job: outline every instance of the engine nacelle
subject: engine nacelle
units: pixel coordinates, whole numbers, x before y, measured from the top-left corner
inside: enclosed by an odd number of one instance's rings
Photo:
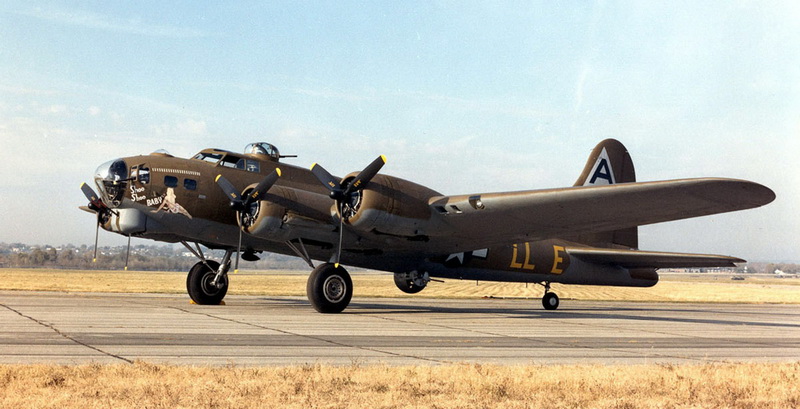
[[[376,175],[365,188],[349,199],[346,205],[344,218],[346,223],[359,230],[409,237],[423,236],[427,234],[421,228],[431,219],[431,210],[428,204],[429,198],[440,194],[421,185],[402,179],[385,175]],[[358,174],[354,173],[344,178],[345,185]]]
[[[307,191],[279,186],[274,186],[264,195],[263,199],[253,203],[244,213],[239,221],[240,226],[244,232],[257,237],[273,238],[283,232],[281,228],[285,225],[307,226],[312,225],[330,225],[331,217],[329,212],[331,200],[328,196]],[[245,193],[255,188],[255,183],[245,188]]]

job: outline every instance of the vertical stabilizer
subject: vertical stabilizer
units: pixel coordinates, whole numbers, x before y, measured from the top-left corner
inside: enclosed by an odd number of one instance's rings
[[[583,170],[574,186],[599,186],[635,182],[636,180],[633,162],[627,150],[622,143],[614,139],[606,139],[598,144],[591,153]],[[618,248],[638,248],[638,227],[634,227],[626,229],[604,232],[579,235],[575,240],[580,243],[586,244],[597,247]]]
[[[614,184],[636,182],[634,166],[631,158],[626,148],[619,141],[612,139],[606,139],[598,144],[591,153],[582,173],[574,185],[577,186],[608,185]]]

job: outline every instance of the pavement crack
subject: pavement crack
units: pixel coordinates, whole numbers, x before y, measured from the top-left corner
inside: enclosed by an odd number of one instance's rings
[[[677,356],[655,352],[641,354],[626,350],[616,348],[598,347],[583,344],[579,345],[566,342],[561,342],[550,339],[538,339],[526,336],[517,336],[487,331],[456,327],[442,324],[428,323],[422,323],[375,315],[374,318],[387,321],[407,324],[426,325],[432,327],[466,332],[474,334],[508,338],[523,340],[540,345],[554,345],[576,349],[583,349],[615,352],[627,355],[642,355],[655,358],[669,358],[676,359],[695,360],[701,362],[711,362],[722,363],[727,362],[706,358],[700,358],[688,356]]]
[[[320,336],[316,336],[297,333],[277,328],[270,327],[233,319],[200,312],[197,312],[177,307],[166,307],[190,314],[205,316],[210,318],[266,330],[274,331],[286,335],[295,336],[329,344],[335,346],[355,349],[359,350],[379,353],[400,358],[407,358],[440,364],[450,364],[454,362],[444,360],[424,357],[399,353],[373,348],[362,346],[348,344],[328,339]]]
[[[108,352],[79,340],[60,330],[53,325],[30,316],[23,313],[22,312],[4,304],[0,303],[0,306],[43,327],[50,329],[58,335],[76,344],[92,350],[109,357],[123,361],[130,364],[134,363],[133,361],[121,356],[114,354]]]

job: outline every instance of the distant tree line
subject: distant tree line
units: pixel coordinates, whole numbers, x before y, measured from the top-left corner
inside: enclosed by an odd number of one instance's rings
[[[93,263],[94,247],[85,245],[43,246],[31,246],[20,243],[0,243],[0,268],[39,268],[90,269],[112,270],[124,268],[127,256],[129,269],[147,271],[187,271],[199,260],[181,245],[132,245],[128,256],[127,246],[99,247],[97,253],[97,260]],[[254,262],[240,261],[240,269],[263,270],[285,269],[287,270],[308,269],[307,265],[296,257],[267,253],[260,253],[261,260]],[[205,258],[220,260],[225,252],[217,250],[213,251],[204,249]]]
[[[0,268],[18,267],[29,268],[98,269],[108,270],[124,269],[127,250],[127,246],[99,247],[97,253],[97,262],[92,262],[94,251],[93,246],[81,245],[45,246],[32,246],[20,243],[0,243]],[[181,245],[150,245],[138,244],[131,246],[128,264],[130,270],[157,271],[187,271],[199,260]],[[260,253],[261,260],[254,262],[240,261],[240,270],[306,270],[310,268],[297,257],[268,253]],[[790,274],[800,274],[800,264],[790,263],[775,263],[751,262],[737,268],[736,274],[772,274],[777,270]],[[205,257],[216,260],[220,260],[225,252],[218,250],[212,251],[204,249]]]

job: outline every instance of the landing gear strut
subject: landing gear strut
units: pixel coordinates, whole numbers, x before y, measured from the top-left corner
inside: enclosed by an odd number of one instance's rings
[[[323,263],[315,268],[310,275],[307,282],[307,294],[308,298],[315,310],[321,313],[338,313],[344,310],[348,306],[352,296],[353,290],[353,286],[351,278],[348,272],[340,265],[332,263]]]
[[[554,293],[550,291],[550,283],[546,281],[544,285],[545,288],[545,292],[542,298],[542,302],[543,306],[546,310],[556,310],[559,305],[559,297]]]

